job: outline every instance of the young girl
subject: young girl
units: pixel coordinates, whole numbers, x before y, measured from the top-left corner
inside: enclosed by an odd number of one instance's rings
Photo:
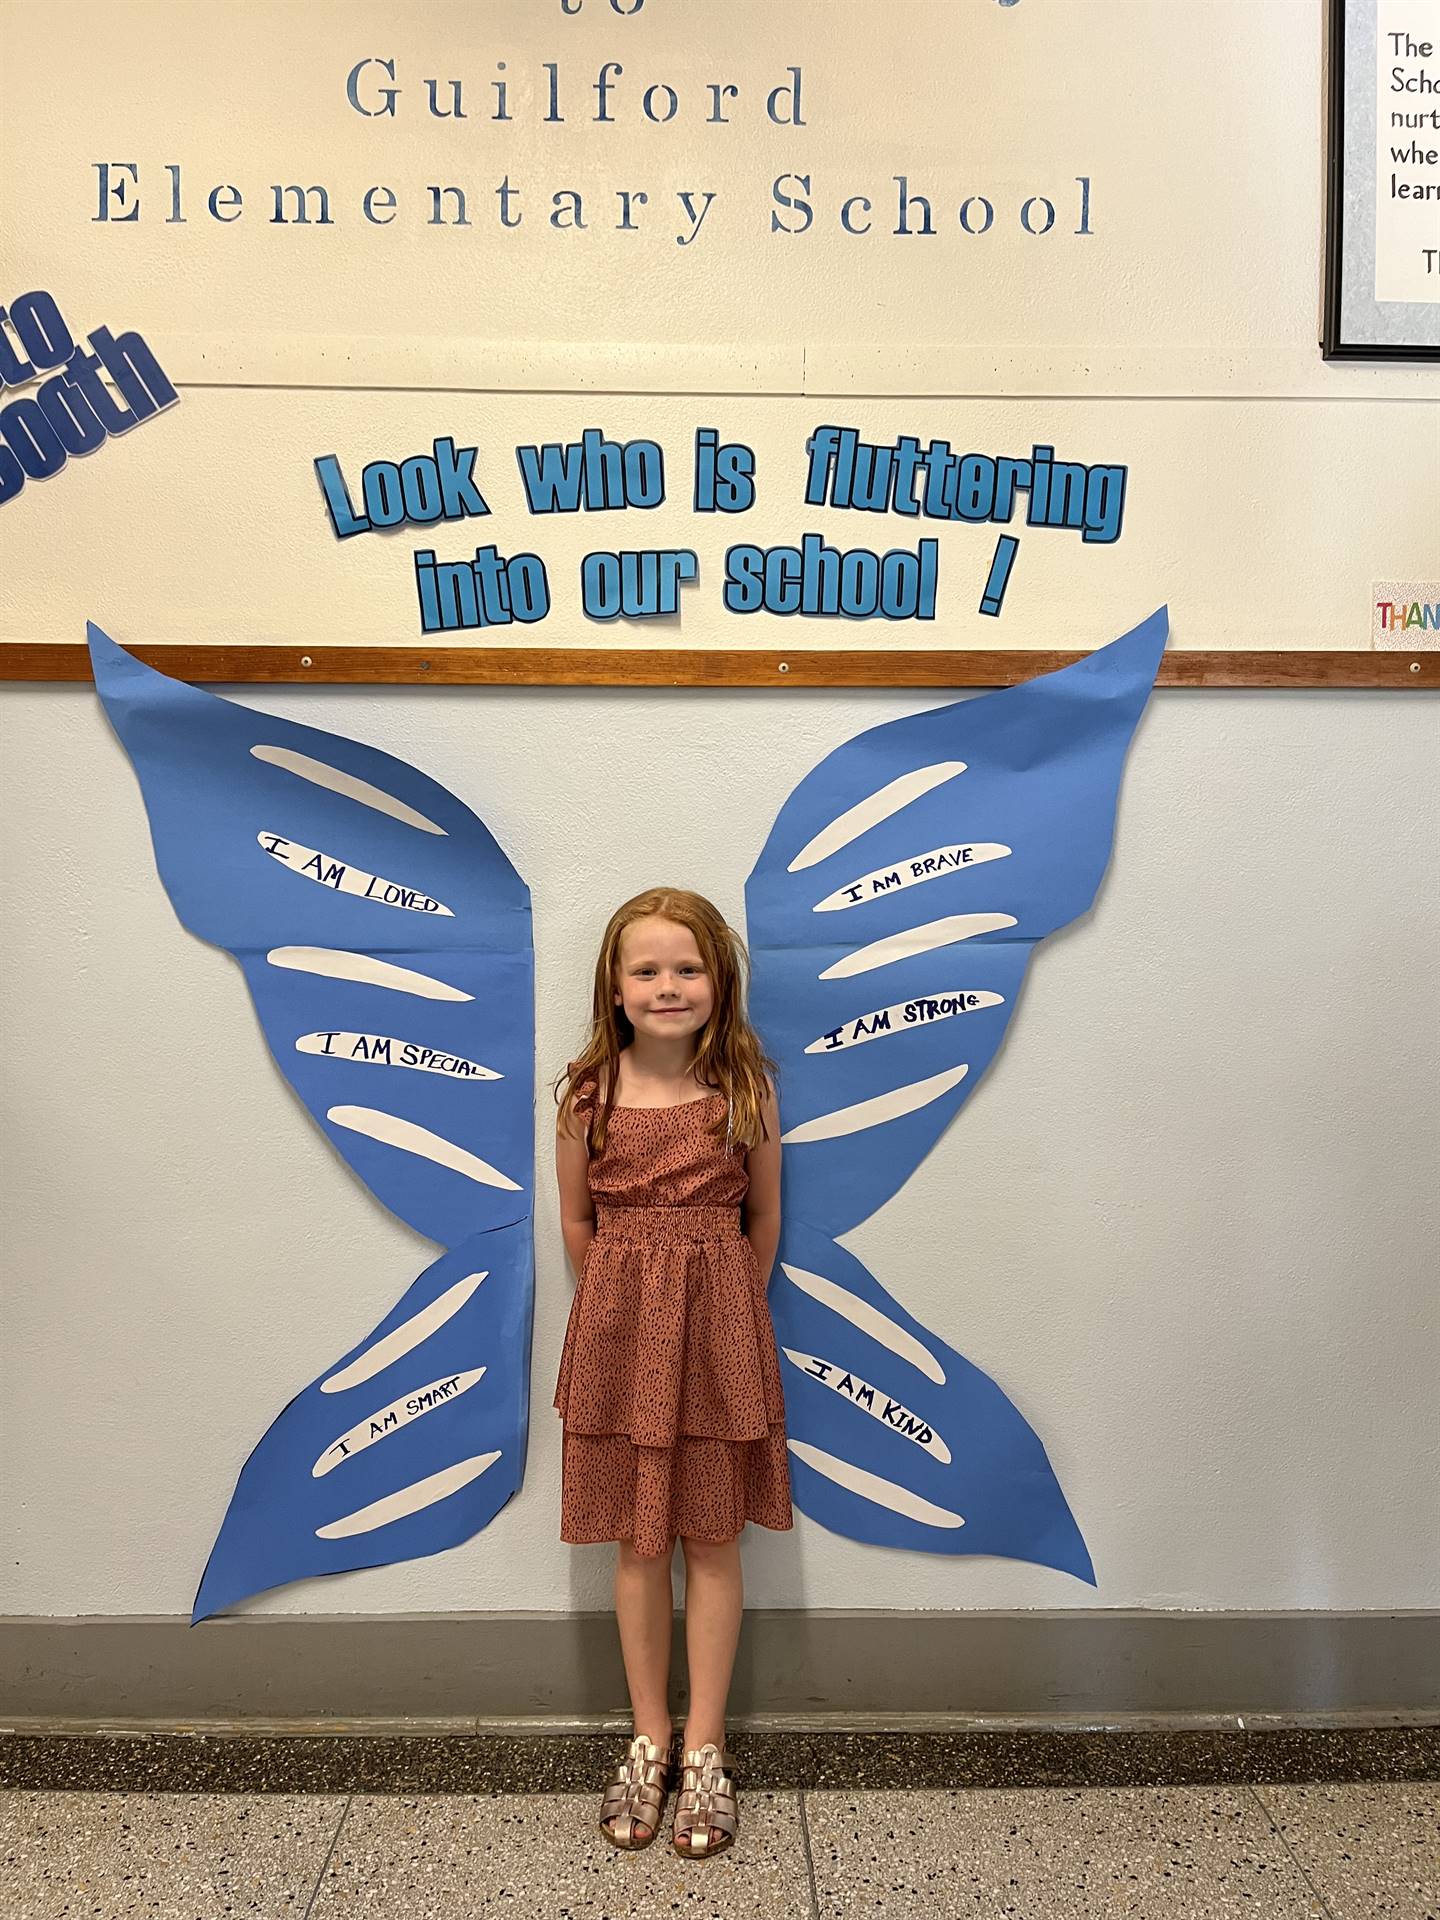
[[[766,1291],[780,1233],[779,1118],[767,1058],[744,1012],[744,945],[711,904],[692,892],[659,887],[628,900],[609,920],[596,967],[591,1041],[558,1080],[557,1166],[565,1246],[580,1280],[570,1313],[554,1402],[564,1420],[561,1537],[571,1544],[618,1541],[614,1593],[636,1736],[605,1790],[599,1825],[612,1845],[637,1850],[654,1840],[677,1766],[680,1777],[671,1844],[687,1858],[725,1851],[737,1834],[734,1767],[724,1741],[726,1704],[743,1606],[739,1534],[749,1519],[776,1530],[793,1527],[781,1379]],[[690,1709],[677,1744],[667,1704],[675,1538],[685,1554]]]

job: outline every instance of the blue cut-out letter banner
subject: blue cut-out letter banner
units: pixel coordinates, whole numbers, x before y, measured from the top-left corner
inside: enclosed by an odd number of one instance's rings
[[[947,1554],[1005,1554],[1095,1580],[1090,1556],[1039,1438],[997,1385],[911,1316],[837,1241],[903,1186],[969,1096],[998,1050],[1035,943],[1090,907],[1109,858],[1122,766],[1164,652],[1168,624],[1163,608],[1130,633],[1065,669],[995,692],[878,726],[842,745],[811,771],[782,808],[746,888],[753,969],[751,1012],[779,1067],[784,1158],[782,1243],[769,1295],[782,1357],[796,1505],[830,1529],[862,1541]]]
[[[385,1320],[284,1408],[245,1464],[195,1600],[196,1621],[283,1581],[437,1553],[483,1529],[517,1489],[524,1473],[533,1288],[533,965],[529,891],[484,824],[437,782],[377,749],[224,701],[146,667],[91,624],[88,635],[97,691],[141,782],[159,873],[181,922],[238,959],[275,1061],[339,1153],[387,1208],[448,1251],[419,1277]]]

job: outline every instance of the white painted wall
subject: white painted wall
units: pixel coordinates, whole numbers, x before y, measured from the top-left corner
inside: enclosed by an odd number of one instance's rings
[[[902,1195],[851,1237],[856,1250],[911,1310],[999,1380],[1044,1438],[1096,1558],[1098,1594],[1055,1572],[993,1560],[930,1558],[862,1547],[799,1518],[792,1535],[747,1534],[748,1600],[753,1606],[1399,1608],[1440,1605],[1437,1247],[1440,896],[1436,702],[1429,695],[1157,694],[1131,753],[1113,863],[1092,916],[1039,949],[1017,1018],[990,1076]],[[427,1258],[427,1247],[370,1201],[310,1123],[271,1063],[232,962],[179,928],[153,871],[138,788],[90,689],[8,688],[1,703],[4,838],[5,1336],[0,1361],[0,1613],[184,1613],[244,1455],[284,1401],[377,1320]],[[702,888],[741,923],[743,879],[779,803],[816,758],[864,726],[935,702],[921,695],[244,689],[238,696],[265,710],[355,735],[422,765],[478,808],[535,890],[540,1073],[558,1069],[580,1037],[595,939],[614,903],[661,878]],[[299,1585],[251,1604],[260,1611],[558,1610],[608,1605],[610,1551],[558,1542],[559,1425],[549,1403],[571,1289],[552,1209],[540,1213],[531,1454],[522,1493],[464,1548],[424,1561]],[[549,1197],[550,1113],[538,1103],[542,1198]]]
[[[0,302],[46,287],[75,330],[140,328],[182,390],[181,404],[3,506],[0,641],[79,640],[92,616],[122,641],[414,642],[413,547],[539,549],[551,564],[557,610],[528,644],[1092,647],[1168,601],[1178,647],[1364,647],[1374,580],[1436,578],[1440,440],[1433,369],[1323,364],[1317,346],[1322,234],[1322,1],[984,0],[649,1],[627,21],[596,0],[567,21],[553,0],[439,9],[410,0],[176,8],[171,0],[0,0],[9,89],[0,142],[7,235]],[[1160,693],[1142,726],[1124,791],[1115,864],[1094,916],[1042,950],[1000,1061],[918,1177],[852,1239],[884,1285],[1003,1385],[1045,1439],[1100,1569],[1099,1594],[1041,1568],[866,1549],[809,1525],[748,1541],[750,1602],[768,1606],[1386,1608],[1440,1605],[1436,1135],[1440,918],[1436,701],[1421,695]],[[184,1613],[238,1468],[273,1413],[387,1309],[429,1252],[367,1197],[305,1117],[269,1060],[233,963],[179,929],[153,871],[138,790],[88,688],[3,688],[4,1341],[0,1345],[0,1613]],[[739,920],[744,876],[784,795],[824,751],[922,695],[246,689],[244,699],[411,757],[479,809],[534,888],[542,1075],[576,1049],[595,937],[618,900],[661,878],[701,887]],[[724,615],[718,585],[727,541],[908,542],[936,527],[801,508],[803,440],[826,419],[983,450],[1129,464],[1125,533],[1113,548],[1026,529],[1000,621],[976,613],[995,529],[943,526],[941,617],[925,631]],[[453,1554],[268,1595],[256,1610],[561,1609],[607,1603],[610,1553],[557,1542],[559,1431],[549,1401],[570,1292],[553,1218],[539,1219],[533,1446],[524,1491],[490,1529]],[[479,446],[494,519],[340,542],[323,514],[312,459],[402,457],[446,433]],[[533,521],[521,506],[511,448],[592,426],[659,437],[674,460],[670,501],[655,514]],[[570,181],[720,193],[704,238],[495,229],[493,180],[508,168],[534,198]],[[697,547],[702,573],[677,622],[597,628],[574,608],[580,555],[642,542]],[[808,127],[648,128],[634,120],[638,84],[735,78],[751,101],[802,62]],[[702,423],[757,449],[758,504],[730,525],[688,513],[688,447]],[[833,218],[842,189],[890,191],[896,172],[933,197],[943,234],[848,240]],[[603,60],[627,64],[622,124],[539,126],[535,88],[550,58],[585,90]],[[480,100],[505,57],[526,110],[511,128],[427,119],[422,79],[462,75]],[[395,121],[359,118],[343,96],[355,60],[388,53],[408,90]],[[1094,232],[1026,238],[1016,207],[1090,178]],[[802,237],[768,231],[769,181],[785,167],[811,169],[824,222]],[[329,182],[339,219],[326,231],[268,223],[271,182]],[[96,161],[137,163],[146,202],[138,224],[96,222]],[[465,182],[486,224],[434,231],[415,213],[430,180]],[[954,209],[977,190],[1003,210],[993,236],[964,239]],[[402,197],[395,226],[366,225],[359,196],[385,181]],[[209,222],[202,197],[218,181],[243,188],[245,220]],[[167,163],[184,168],[187,219],[167,221]]]

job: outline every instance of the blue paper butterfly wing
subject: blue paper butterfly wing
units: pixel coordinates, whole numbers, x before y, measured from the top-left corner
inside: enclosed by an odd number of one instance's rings
[[[533,1179],[533,964],[528,890],[483,823],[435,781],[372,747],[245,709],[153,672],[90,627],[96,686],[141,781],[160,873],[181,922],[239,959],[273,1055],[309,1110],[373,1193],[416,1230],[454,1250],[417,1280],[390,1320],[424,1314],[461,1251],[488,1275],[472,1297],[376,1379],[344,1389],[344,1412],[318,1381],[285,1408],[246,1464],[197,1600],[196,1618],[285,1579],[436,1552],[483,1527],[520,1483],[528,1411]],[[383,1432],[316,1476],[316,1452],[376,1413]],[[461,1467],[491,1451],[497,1457],[467,1479]],[[368,1506],[388,1516],[360,1524],[354,1516]],[[361,1347],[388,1333],[388,1320]]]
[[[870,1544],[944,1554],[987,1554],[1036,1562],[1095,1582],[1090,1556],[1039,1438],[995,1382],[903,1309],[856,1257],[819,1231],[787,1216],[768,1296],[780,1354],[794,1500],[803,1512],[835,1532]]]
[[[430,1555],[461,1543],[488,1524],[522,1484],[526,1452],[533,1282],[531,1222],[524,1221],[476,1235],[434,1262],[372,1333],[288,1405],[249,1455],[199,1586],[193,1617],[197,1622],[248,1596],[301,1577],[356,1569]]]
[[[90,627],[97,690],[141,780],[160,876],[184,925],[239,958],[275,1061],[337,1148],[381,1201],[419,1232],[445,1246],[530,1213],[533,1184],[533,971],[528,890],[483,823],[435,781],[375,748],[233,704],[149,669]],[[385,904],[386,891],[435,904],[436,911]]]
[[[1088,909],[1108,861],[1120,771],[1163,652],[1167,622],[1161,611],[1124,637],[1058,673],[873,728],[836,749],[803,780],[782,809],[745,889],[756,1021],[780,1067],[787,1212],[840,1234],[870,1216],[903,1185],[978,1083],[1003,1038],[1033,944]],[[926,950],[906,953],[906,937]]]
[[[1108,860],[1122,763],[1165,648],[1164,613],[1061,673],[869,730],[826,757],[786,802],[746,888],[754,1019],[780,1068],[784,1231],[770,1293],[785,1382],[796,1499],[802,1510],[850,1537],[938,1552],[992,1552],[1053,1565],[1093,1581],[1089,1556],[1037,1436],[994,1383],[907,1315],[835,1238],[866,1219],[904,1184],[982,1077],[1001,1044],[1035,942],[1089,907]],[[864,1331],[869,1311],[909,1327],[943,1380]],[[863,1399],[867,1389],[891,1415],[878,1421]],[[924,1427],[939,1446],[916,1443]]]

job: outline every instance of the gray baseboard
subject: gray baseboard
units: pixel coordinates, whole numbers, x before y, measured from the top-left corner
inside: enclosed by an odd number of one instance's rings
[[[1435,1613],[1157,1613],[1113,1610],[1046,1613],[852,1613],[822,1610],[747,1612],[735,1661],[732,1712],[870,1719],[877,1715],[1214,1715],[1218,1713],[1426,1713],[1440,1708],[1440,1616]],[[191,1626],[181,1617],[0,1619],[0,1718],[103,1720],[555,1720],[573,1722],[624,1711],[626,1688],[612,1613],[449,1613],[442,1615],[248,1615]],[[684,1616],[674,1631],[674,1702],[685,1700]]]
[[[731,1698],[732,1713],[817,1715],[873,1724],[875,1715],[1115,1716],[1119,1715],[1427,1713],[1440,1709],[1440,1612],[1193,1613],[1109,1610],[1007,1613],[753,1610],[745,1614]],[[500,1614],[241,1616],[190,1626],[183,1617],[0,1618],[0,1722],[46,1718],[75,1722],[546,1719],[567,1723],[624,1711],[626,1692],[613,1614],[512,1612]],[[675,1702],[685,1703],[683,1617],[677,1617],[674,1641]]]

